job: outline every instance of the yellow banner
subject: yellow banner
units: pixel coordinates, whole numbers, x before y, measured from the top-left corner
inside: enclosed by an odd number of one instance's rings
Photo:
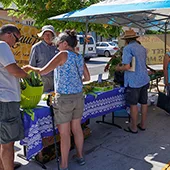
[[[40,40],[37,35],[37,34],[39,31],[36,27],[25,25],[9,21],[4,20],[0,20],[0,27],[5,24],[12,24],[16,25],[19,29],[21,33],[21,35],[20,42],[15,44],[14,48],[12,50],[15,56],[15,58],[19,66],[22,66],[28,64],[29,60],[29,56],[32,45],[33,45],[39,41]]]

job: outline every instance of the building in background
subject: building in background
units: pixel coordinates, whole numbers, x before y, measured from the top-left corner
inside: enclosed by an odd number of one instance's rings
[[[14,23],[19,23],[28,25],[32,25],[36,22],[32,19],[30,18],[25,19],[21,19],[23,18],[21,17],[18,18],[14,16],[10,16],[8,15],[8,11],[12,9],[17,11],[17,7],[13,2],[12,4],[9,8],[5,9],[4,8],[4,7],[0,1],[0,19],[11,21],[16,22]]]

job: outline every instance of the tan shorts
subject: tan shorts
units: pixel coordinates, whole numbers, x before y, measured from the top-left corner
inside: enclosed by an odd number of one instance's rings
[[[83,112],[84,108],[84,97],[82,93],[79,93],[75,94],[57,94],[55,98],[55,101],[53,107],[55,119],[55,123],[58,124],[64,124],[62,123],[70,122],[74,119],[78,119],[82,117]]]

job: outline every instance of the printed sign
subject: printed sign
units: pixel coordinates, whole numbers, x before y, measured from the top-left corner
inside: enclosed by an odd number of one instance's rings
[[[0,20],[0,27],[5,24],[12,24],[16,25],[19,29],[21,33],[21,35],[20,42],[15,44],[14,48],[12,48],[12,50],[15,56],[15,58],[19,66],[22,66],[28,64],[29,60],[29,56],[32,45],[33,45],[39,41],[40,40],[37,35],[37,34],[39,31],[36,27],[25,25],[9,21],[4,20]]]
[[[158,64],[163,64],[163,60],[165,53],[164,40],[165,42],[164,34],[160,34],[156,35],[155,34],[153,35],[145,35],[138,38],[137,40],[139,40],[142,45],[147,49],[147,64],[151,65]],[[170,36],[168,33],[167,35],[167,40],[166,51],[170,51]],[[124,46],[125,42],[125,41],[120,38],[119,39],[119,47],[120,47]]]
[[[145,35],[147,36],[143,36],[137,39],[141,42],[141,43],[147,50],[147,64],[161,64],[163,63],[163,59],[165,54],[164,39],[164,35]],[[166,52],[170,50],[170,46],[167,44]],[[168,37],[170,35],[167,35],[167,39]]]

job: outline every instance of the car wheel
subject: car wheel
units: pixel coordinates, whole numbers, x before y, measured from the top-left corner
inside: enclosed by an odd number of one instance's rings
[[[109,51],[105,51],[104,53],[105,57],[109,57],[110,56],[110,52]]]

